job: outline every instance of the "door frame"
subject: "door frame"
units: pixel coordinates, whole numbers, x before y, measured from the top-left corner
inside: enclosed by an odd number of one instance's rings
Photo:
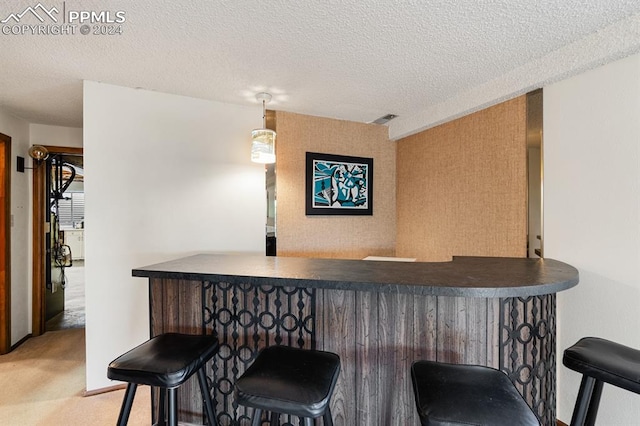
[[[2,182],[4,183],[2,190],[5,200],[2,207],[4,216],[2,229],[0,229],[0,237],[4,236],[4,241],[0,256],[0,262],[4,263],[0,274],[0,354],[7,354],[11,349],[11,240],[11,137],[4,134],[0,133],[0,143],[4,158]]]
[[[33,278],[32,287],[32,335],[37,336],[42,334],[46,331],[45,314],[45,295],[46,287],[45,276],[46,268],[45,264],[46,260],[45,233],[46,216],[49,211],[47,207],[48,193],[48,189],[46,186],[46,161],[41,161],[37,162],[33,161],[33,178],[32,195],[33,199],[32,242],[33,258],[32,267],[32,274]],[[52,146],[45,146],[50,154],[54,154],[83,155],[83,148]]]

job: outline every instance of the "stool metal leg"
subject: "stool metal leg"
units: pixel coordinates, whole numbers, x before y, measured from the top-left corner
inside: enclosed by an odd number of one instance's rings
[[[133,383],[128,383],[123,402],[120,412],[117,424],[119,426],[126,426],[128,422],[129,417],[132,405],[135,395],[137,387],[137,384]]]
[[[204,406],[209,426],[216,426],[217,424],[215,414],[211,397],[207,384],[207,379],[203,368],[199,369],[197,373],[198,375],[198,379],[201,391],[204,401]]]
[[[594,388],[596,382],[595,378],[589,376],[583,375],[576,403],[574,409],[570,426],[584,426],[586,418]]]
[[[314,419],[309,417],[306,417],[302,419],[304,423],[303,422],[304,426],[314,426]]]
[[[166,388],[158,388],[158,398],[157,421],[157,426],[166,426],[166,422],[167,418],[166,413]]]
[[[324,426],[333,426],[332,416],[331,413],[329,405],[327,405],[327,407],[323,416],[324,424]]]
[[[256,408],[255,407],[253,415],[252,422],[251,426],[260,426],[261,422],[262,412],[264,410]]]
[[[274,412],[272,411],[270,414],[270,426],[279,426],[280,424],[280,413]]]
[[[168,388],[168,418],[169,426],[178,426],[178,421],[177,398],[177,388]]]
[[[596,380],[594,386],[590,400],[589,407],[587,414],[585,422],[585,426],[594,426],[597,415],[604,382]]]

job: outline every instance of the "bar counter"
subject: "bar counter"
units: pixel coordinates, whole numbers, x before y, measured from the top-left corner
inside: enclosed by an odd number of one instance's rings
[[[331,406],[335,425],[418,425],[409,372],[411,362],[420,359],[486,365],[506,372],[544,425],[555,424],[555,293],[576,286],[579,272],[570,265],[551,259],[456,257],[450,262],[398,262],[211,254],[202,254],[132,270],[133,276],[149,278],[150,291],[150,327],[152,336],[163,332],[214,333],[221,342],[221,349],[208,373],[221,426],[247,424],[250,414],[233,401],[233,384],[263,346],[279,344],[333,351],[341,356],[342,369]],[[181,421],[195,423],[203,419],[197,381],[193,380],[180,395]]]

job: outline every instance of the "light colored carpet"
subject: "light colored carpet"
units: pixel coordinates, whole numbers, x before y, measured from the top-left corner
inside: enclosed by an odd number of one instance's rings
[[[52,331],[26,341],[11,353],[0,356],[0,424],[14,426],[48,425],[59,426],[115,425],[124,393],[124,389],[91,396],[83,396],[85,389],[85,340],[84,329],[75,329]],[[149,386],[140,386],[137,391],[128,425],[151,425]]]

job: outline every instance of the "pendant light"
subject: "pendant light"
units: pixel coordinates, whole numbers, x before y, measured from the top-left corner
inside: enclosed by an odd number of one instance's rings
[[[43,146],[39,145],[33,145],[28,151],[29,156],[33,159],[37,161],[40,161],[45,160],[48,158],[49,154],[48,150]]]
[[[252,137],[251,161],[264,164],[271,164],[276,162],[275,149],[276,132],[266,128],[266,104],[273,98],[270,94],[262,92],[256,95],[256,99],[262,102],[263,110],[263,128],[252,130]]]

